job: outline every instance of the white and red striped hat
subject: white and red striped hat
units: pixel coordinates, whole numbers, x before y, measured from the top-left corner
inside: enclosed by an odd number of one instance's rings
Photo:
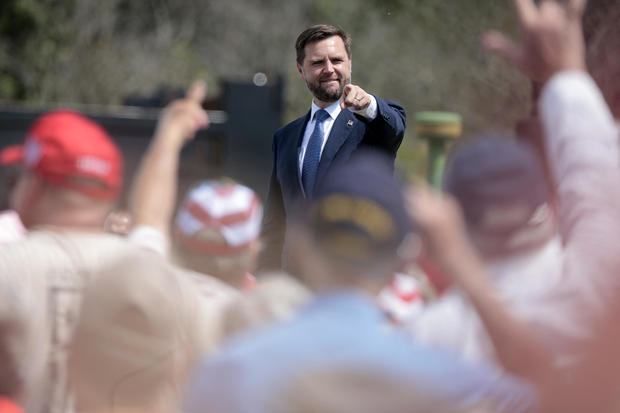
[[[177,215],[175,226],[177,238],[184,247],[194,250],[216,255],[224,255],[236,253],[244,249],[259,237],[263,211],[262,205],[256,193],[248,187],[229,181],[205,181],[189,191]],[[226,243],[214,241],[197,236],[204,228],[220,233]]]

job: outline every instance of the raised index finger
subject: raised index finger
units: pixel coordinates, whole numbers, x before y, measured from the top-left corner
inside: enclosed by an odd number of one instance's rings
[[[188,90],[186,94],[186,98],[195,102],[201,104],[204,99],[206,95],[206,83],[201,80],[192,83]]]
[[[343,89],[343,97],[346,98],[352,90],[353,88],[354,87],[350,84],[346,84],[344,88]]]
[[[537,7],[532,0],[513,0],[519,22],[521,27],[529,26],[533,22],[535,21],[538,12]]]

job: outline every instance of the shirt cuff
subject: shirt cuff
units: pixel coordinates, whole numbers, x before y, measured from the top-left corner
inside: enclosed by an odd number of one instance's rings
[[[377,114],[377,104],[376,99],[373,95],[369,95],[370,97],[370,103],[365,109],[355,110],[353,110],[350,106],[349,108],[353,113],[357,114],[366,118],[370,120],[374,120],[376,118]]]
[[[141,247],[155,252],[167,258],[169,256],[170,242],[166,236],[158,230],[152,227],[146,226],[138,226],[129,233],[127,238],[132,243]]]

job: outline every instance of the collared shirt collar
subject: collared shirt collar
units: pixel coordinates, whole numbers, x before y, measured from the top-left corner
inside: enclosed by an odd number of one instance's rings
[[[330,105],[328,107],[324,108],[328,113],[332,119],[333,120],[335,120],[340,113],[341,112],[340,101],[340,100],[334,102]],[[313,99],[311,107],[311,114],[310,121],[314,120],[314,116],[316,112],[317,111],[322,108],[317,106]]]

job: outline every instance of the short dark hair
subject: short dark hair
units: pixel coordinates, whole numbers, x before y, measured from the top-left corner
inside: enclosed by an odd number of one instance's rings
[[[333,36],[339,36],[343,41],[348,57],[351,58],[351,39],[348,33],[347,33],[342,29],[336,26],[322,24],[318,24],[310,27],[303,31],[298,37],[295,44],[297,59],[298,64],[302,64],[305,57],[305,46],[310,43],[314,43]]]

